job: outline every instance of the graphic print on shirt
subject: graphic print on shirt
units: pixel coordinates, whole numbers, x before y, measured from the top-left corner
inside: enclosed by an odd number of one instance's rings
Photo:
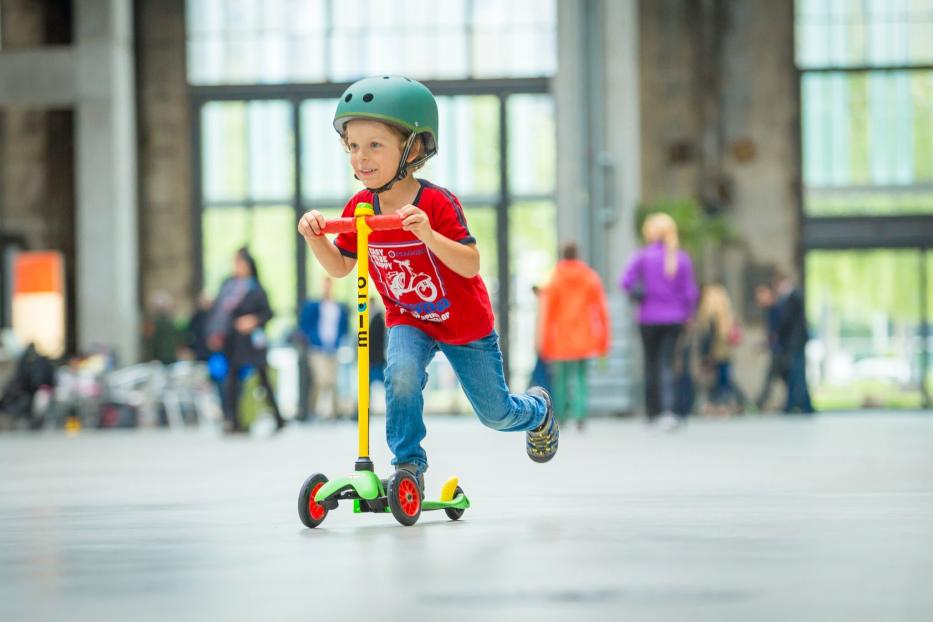
[[[435,261],[421,241],[375,244],[369,245],[370,267],[374,280],[381,285],[380,290],[388,295],[391,301],[398,305],[402,313],[409,313],[417,319],[436,322],[446,321],[450,316],[450,301],[447,297]]]

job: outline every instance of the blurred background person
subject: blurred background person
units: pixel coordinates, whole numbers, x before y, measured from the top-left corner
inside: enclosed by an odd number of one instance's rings
[[[539,322],[541,337],[541,356],[552,366],[554,409],[560,421],[572,416],[579,430],[583,428],[587,409],[587,366],[589,359],[608,354],[610,339],[609,317],[605,295],[599,275],[578,258],[578,248],[574,242],[568,242],[561,248],[561,258],[540,297]]]
[[[643,347],[646,414],[650,423],[661,415],[666,428],[676,426],[680,420],[674,414],[675,387],[674,359],[677,342],[685,324],[693,314],[698,296],[698,290],[690,257],[680,248],[676,222],[666,213],[654,213],[647,217],[641,230],[646,244],[629,262],[619,280],[619,285],[638,305],[638,319]]]
[[[686,322],[675,347],[674,369],[675,385],[674,412],[682,422],[693,412],[696,401],[695,329],[692,322]]]
[[[173,316],[173,301],[171,296],[168,292],[160,290],[155,293],[152,298],[150,316],[144,326],[144,339],[146,356],[147,360],[155,360],[167,365],[177,361],[178,351],[182,344],[182,335]]]
[[[775,383],[784,381],[786,375],[777,343],[777,316],[778,310],[776,305],[774,290],[767,284],[761,284],[756,287],[755,292],[756,303],[762,312],[762,319],[766,334],[765,346],[768,356],[768,363],[762,386],[756,401],[756,405],[759,411],[764,412],[768,407],[768,403]]]
[[[370,364],[370,384],[377,383],[384,385],[385,381],[386,353],[386,334],[385,311],[381,304],[379,297],[371,295],[370,300],[369,352]]]
[[[731,301],[725,288],[719,284],[712,284],[704,286],[696,321],[701,359],[709,381],[708,404],[710,411],[724,415],[745,412],[745,396],[734,380],[732,366],[733,348],[739,345],[741,337],[740,329],[733,312]]]
[[[269,380],[267,360],[268,344],[264,328],[273,315],[266,293],[261,284],[256,263],[246,247],[237,250],[234,259],[233,275],[223,282],[208,320],[208,345],[214,351],[221,352],[226,359],[227,365],[223,396],[223,409],[227,430],[231,432],[247,431],[240,421],[239,413],[240,387],[251,369],[257,373],[276,422],[276,430],[281,430],[286,424],[280,413],[273,388]]]
[[[189,319],[186,327],[185,336],[186,345],[191,355],[194,360],[204,362],[208,361],[210,353],[207,330],[208,320],[213,304],[213,299],[204,291],[198,298],[196,307]]]
[[[787,274],[777,269],[774,274],[773,285],[775,296],[775,316],[776,326],[775,330],[777,349],[786,375],[787,393],[785,413],[798,412],[809,414],[814,413],[807,381],[805,348],[809,338],[803,301],[801,292]]]
[[[339,414],[339,398],[337,385],[339,368],[337,353],[340,346],[347,337],[349,326],[348,322],[349,312],[347,306],[334,300],[332,296],[332,280],[325,277],[322,283],[323,291],[321,299],[307,300],[300,310],[299,325],[308,345],[308,357],[311,374],[311,382],[309,398],[309,407],[313,416],[324,418],[336,418]],[[322,398],[326,395],[330,402],[329,410],[322,409]]]

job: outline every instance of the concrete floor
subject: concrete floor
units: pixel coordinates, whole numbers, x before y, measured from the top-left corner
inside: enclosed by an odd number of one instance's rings
[[[877,413],[794,418],[699,420],[672,436],[632,421],[594,421],[585,432],[565,429],[557,459],[539,466],[525,458],[522,435],[491,432],[470,418],[430,420],[428,491],[436,491],[448,474],[458,473],[473,505],[458,524],[449,522],[442,512],[425,513],[416,527],[402,528],[390,516],[355,515],[341,506],[316,531],[303,528],[295,511],[300,483],[317,469],[333,476],[352,468],[356,445],[353,425],[292,427],[276,439],[221,439],[202,432],[105,432],[19,434],[0,436],[0,620],[307,620],[311,619],[578,620],[933,620],[933,415]],[[383,473],[388,462],[382,439],[383,420],[375,420],[373,457]]]

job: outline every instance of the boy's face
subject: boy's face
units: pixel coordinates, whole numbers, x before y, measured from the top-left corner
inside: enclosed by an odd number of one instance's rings
[[[397,135],[383,123],[361,119],[355,119],[346,124],[346,142],[349,152],[351,165],[356,176],[369,188],[377,188],[389,182],[396,175],[402,152],[402,146]]]

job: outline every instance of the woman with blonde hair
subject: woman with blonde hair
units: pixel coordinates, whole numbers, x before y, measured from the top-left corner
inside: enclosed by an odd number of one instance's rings
[[[642,228],[645,245],[629,262],[619,280],[619,285],[638,305],[638,318],[644,352],[644,368],[646,409],[649,423],[661,415],[663,425],[674,427],[680,421],[673,415],[675,396],[674,356],[677,343],[684,326],[692,317],[698,297],[698,290],[690,257],[680,248],[676,223],[668,214],[657,212],[647,217]]]
[[[711,284],[704,287],[696,321],[700,342],[700,355],[704,367],[712,378],[709,394],[709,405],[723,414],[728,414],[733,410],[740,412],[744,410],[745,396],[733,381],[731,362],[733,350],[740,340],[740,334],[729,296],[725,288],[719,284]]]

